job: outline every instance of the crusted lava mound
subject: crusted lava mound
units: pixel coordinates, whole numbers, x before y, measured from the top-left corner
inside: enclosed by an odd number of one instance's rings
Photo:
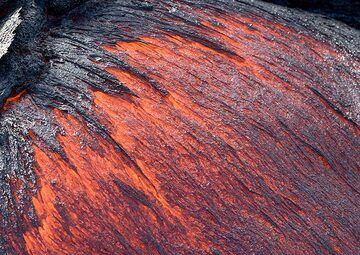
[[[340,22],[317,15],[258,1],[198,0],[150,1],[106,0],[72,1],[0,1],[0,27],[19,9],[21,22],[16,27],[13,41],[0,61],[0,254],[314,254],[360,254],[360,193],[359,157],[360,91],[359,31]]]

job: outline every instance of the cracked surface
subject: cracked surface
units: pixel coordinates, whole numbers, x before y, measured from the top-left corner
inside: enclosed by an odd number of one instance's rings
[[[7,52],[10,46],[14,39],[15,34],[14,32],[20,23],[21,23],[20,12],[21,8],[14,12],[9,19],[1,26],[0,31],[0,58],[4,56]]]
[[[0,66],[3,73],[1,86],[8,95],[3,97],[0,127],[0,180],[1,196],[0,253],[9,254],[334,254],[359,254],[359,119],[359,32],[337,22],[259,2],[245,1],[210,1],[87,1],[61,17],[41,14],[46,5],[36,1],[24,8],[24,14],[33,17],[35,12],[45,25],[33,28],[36,33],[27,37],[21,30],[16,46],[24,38],[30,38],[29,43],[18,52],[11,47]],[[4,63],[17,63],[21,79],[13,78],[14,70],[7,70]],[[20,62],[14,61],[18,53],[26,58]],[[76,1],[64,1],[64,11],[68,3],[78,6]]]

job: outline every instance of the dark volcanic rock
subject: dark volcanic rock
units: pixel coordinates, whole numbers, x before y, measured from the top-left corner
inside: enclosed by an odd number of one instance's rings
[[[339,20],[345,23],[358,29],[360,29],[360,0],[300,0],[302,1],[294,0],[265,0],[265,1],[293,8],[300,8],[307,11],[316,13],[321,14],[330,18]]]

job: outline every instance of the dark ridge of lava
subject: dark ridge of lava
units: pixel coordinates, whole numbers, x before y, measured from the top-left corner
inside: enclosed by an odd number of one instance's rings
[[[299,8],[303,10],[323,15],[331,19],[336,19],[349,25],[357,29],[360,29],[360,0],[300,0],[266,0],[264,1],[285,6],[292,8]]]

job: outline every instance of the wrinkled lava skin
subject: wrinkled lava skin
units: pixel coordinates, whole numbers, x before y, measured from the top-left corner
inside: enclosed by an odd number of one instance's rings
[[[61,42],[60,28],[42,42],[60,51],[46,55],[52,63],[39,77],[39,82],[9,98],[2,109],[4,130],[10,130],[6,137],[23,137],[23,146],[13,146],[16,140],[2,137],[2,145],[16,151],[16,162],[23,162],[25,172],[8,171],[7,195],[9,202],[2,212],[0,254],[260,254],[359,254],[360,195],[359,154],[359,58],[349,45],[335,45],[331,31],[323,37],[297,20],[278,17],[271,5],[243,3],[244,7],[213,1],[166,1],[140,6],[119,1],[118,17],[112,12],[111,32],[101,34],[101,21],[92,21],[96,28],[90,28],[86,17],[74,19],[65,37],[70,40]],[[94,29],[89,36],[96,41],[96,53],[86,43],[82,49],[80,36],[86,29]],[[114,11],[114,4],[100,4],[96,8]],[[313,16],[318,26],[323,20]],[[89,1],[84,8],[95,8]],[[91,79],[100,73],[100,79]],[[82,55],[90,62],[84,63]]]

